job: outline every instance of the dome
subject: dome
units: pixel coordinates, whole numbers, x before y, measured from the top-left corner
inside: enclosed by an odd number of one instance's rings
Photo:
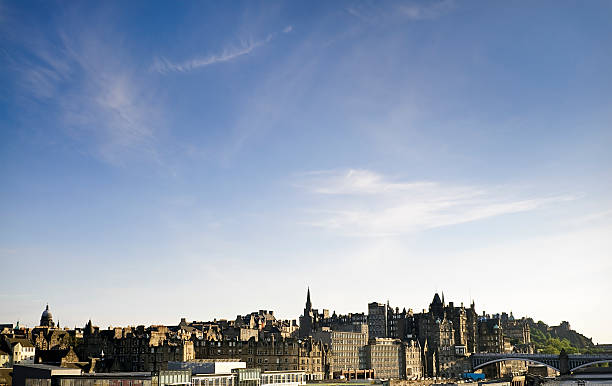
[[[41,326],[54,327],[54,324],[52,314],[49,310],[49,306],[47,305],[41,316],[40,325]]]
[[[49,306],[47,305],[45,310],[43,311],[42,316],[42,317],[47,318],[52,318],[52,315],[50,311],[49,310]]]

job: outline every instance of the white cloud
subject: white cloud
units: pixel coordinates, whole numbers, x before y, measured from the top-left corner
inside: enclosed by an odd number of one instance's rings
[[[534,210],[549,204],[573,199],[572,197],[562,196],[527,198],[517,198],[501,192],[499,188],[486,188],[474,186],[463,186],[427,181],[397,181],[368,170],[350,170],[342,172],[316,172],[304,174],[302,181],[296,185],[322,198],[317,205],[309,211],[312,217],[306,223],[314,226],[337,231],[347,235],[372,236],[383,236],[403,234],[428,229],[464,223],[507,214]]]
[[[283,29],[283,33],[289,33],[293,31],[293,26],[289,25]]]
[[[336,194],[369,194],[388,193],[406,191],[415,191],[429,188],[435,184],[431,182],[393,182],[376,173],[366,170],[361,170],[351,169],[345,172],[319,171],[306,173],[310,178],[306,181],[304,186],[316,193],[333,195]]]
[[[240,46],[236,47],[231,47],[224,49],[221,53],[213,54],[192,59],[181,62],[174,62],[164,57],[159,57],[154,60],[151,70],[162,74],[166,74],[172,72],[189,72],[197,69],[216,64],[230,61],[239,57],[250,54],[257,48],[262,46],[270,42],[274,38],[275,34],[270,34],[265,39],[257,41],[250,40],[241,42]],[[282,32],[287,33],[292,30],[292,26],[288,26]]]

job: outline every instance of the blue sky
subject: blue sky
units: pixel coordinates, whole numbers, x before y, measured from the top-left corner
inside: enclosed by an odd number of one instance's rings
[[[511,311],[555,324],[564,319],[597,342],[611,342],[609,296],[612,291],[612,151],[612,4],[608,1],[477,2],[429,1],[409,2],[136,2],[72,3],[0,1],[0,259],[3,273],[0,306],[2,321],[34,325],[47,301],[62,325],[82,325],[91,317],[98,325],[174,323],[182,316],[192,319],[230,318],[257,309],[274,309],[281,317],[298,318],[310,284],[314,306],[345,312],[366,311],[368,301],[386,301],[399,307],[426,308],[436,290],[458,303],[475,299],[478,311]]]

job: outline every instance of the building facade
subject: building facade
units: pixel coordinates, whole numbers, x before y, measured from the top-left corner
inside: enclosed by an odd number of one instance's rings
[[[401,359],[402,349],[402,344],[399,339],[389,338],[371,338],[366,348],[367,366],[374,370],[375,378],[386,379],[400,379],[404,377],[405,369],[402,371],[401,364],[405,361]]]

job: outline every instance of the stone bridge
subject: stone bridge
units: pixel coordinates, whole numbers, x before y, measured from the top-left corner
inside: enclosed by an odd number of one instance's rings
[[[580,368],[599,363],[612,363],[612,354],[580,355],[582,354],[569,355],[562,352],[560,355],[548,354],[530,354],[508,353],[476,353],[471,355],[472,365],[472,369],[475,370],[490,364],[498,362],[515,360],[533,362],[547,366],[563,374],[568,374]]]

